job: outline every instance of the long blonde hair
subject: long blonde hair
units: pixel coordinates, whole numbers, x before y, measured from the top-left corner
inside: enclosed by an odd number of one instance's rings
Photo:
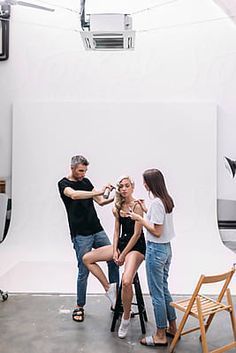
[[[128,179],[134,189],[134,182],[132,178],[130,176],[126,175],[125,176],[121,176],[118,180],[116,184],[115,204],[115,211],[118,215],[122,207],[125,202],[125,198],[123,197],[122,196],[119,190],[120,190],[120,184],[124,179]]]

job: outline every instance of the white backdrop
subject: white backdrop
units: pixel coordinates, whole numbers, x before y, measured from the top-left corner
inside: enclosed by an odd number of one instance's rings
[[[57,182],[60,178],[68,174],[71,155],[84,154],[90,162],[88,176],[97,188],[109,181],[113,183],[122,174],[130,174],[136,181],[136,196],[148,198],[142,185],[142,173],[146,168],[155,167],[160,168],[164,173],[169,190],[175,201],[175,226],[177,235],[173,243],[174,256],[170,276],[170,286],[173,293],[190,293],[199,275],[203,273],[215,273],[228,270],[234,261],[235,255],[222,245],[217,228],[216,213],[216,108],[213,104],[187,103],[71,103],[22,103],[15,104],[13,115],[13,211],[10,232],[0,249],[0,282],[2,287],[10,291],[25,292],[75,292],[76,262],[70,239],[64,207],[58,193]],[[98,207],[98,214],[111,240],[113,231],[113,218],[110,205],[103,208]],[[90,275],[89,292],[99,292],[103,289],[94,278]],[[140,271],[144,291],[147,292],[144,264]]]

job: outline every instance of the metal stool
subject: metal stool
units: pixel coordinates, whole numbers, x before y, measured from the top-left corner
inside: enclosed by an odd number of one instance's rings
[[[145,320],[147,323],[147,315],[140,284],[138,273],[137,272],[134,278],[133,283],[135,289],[136,303],[132,303],[132,305],[136,305],[139,311],[135,312],[131,311],[131,317],[133,317],[137,315],[139,315],[140,322],[141,328],[142,333],[145,334],[146,333]],[[116,322],[119,317],[123,312],[123,307],[121,298],[122,288],[122,280],[121,282],[118,290],[118,294],[116,304],[114,310],[113,318],[110,331],[114,333]]]

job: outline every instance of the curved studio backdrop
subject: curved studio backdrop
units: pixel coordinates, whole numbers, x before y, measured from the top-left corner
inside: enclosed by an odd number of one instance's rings
[[[142,185],[142,173],[146,168],[155,167],[160,168],[164,173],[169,191],[175,201],[175,221],[176,237],[173,243],[173,259],[170,277],[170,285],[172,293],[190,293],[201,273],[217,273],[228,270],[234,261],[235,255],[222,244],[217,227],[216,206],[216,106],[209,103],[78,103],[32,103],[20,102],[14,105],[13,114],[13,175],[12,190],[13,208],[10,232],[0,248],[0,282],[2,287],[15,292],[57,292],[74,293],[76,289],[76,262],[71,243],[64,207],[58,193],[57,182],[60,178],[68,174],[71,155],[83,154],[91,161],[87,175],[98,189],[108,182],[115,182],[118,176],[129,173],[136,181],[135,195],[146,199],[148,204],[148,196]],[[113,217],[110,205],[102,208],[97,206],[98,214],[111,240],[113,232]],[[90,275],[88,293],[104,292],[97,280]],[[144,264],[139,271],[144,292],[148,292]]]

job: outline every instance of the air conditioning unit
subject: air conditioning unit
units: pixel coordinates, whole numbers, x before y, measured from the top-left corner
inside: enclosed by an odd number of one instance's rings
[[[87,28],[80,32],[84,45],[87,50],[130,50],[134,49],[135,33],[132,29],[132,19],[129,15],[125,14],[117,14],[119,13],[111,14],[106,13],[104,14],[92,14],[88,15]]]

